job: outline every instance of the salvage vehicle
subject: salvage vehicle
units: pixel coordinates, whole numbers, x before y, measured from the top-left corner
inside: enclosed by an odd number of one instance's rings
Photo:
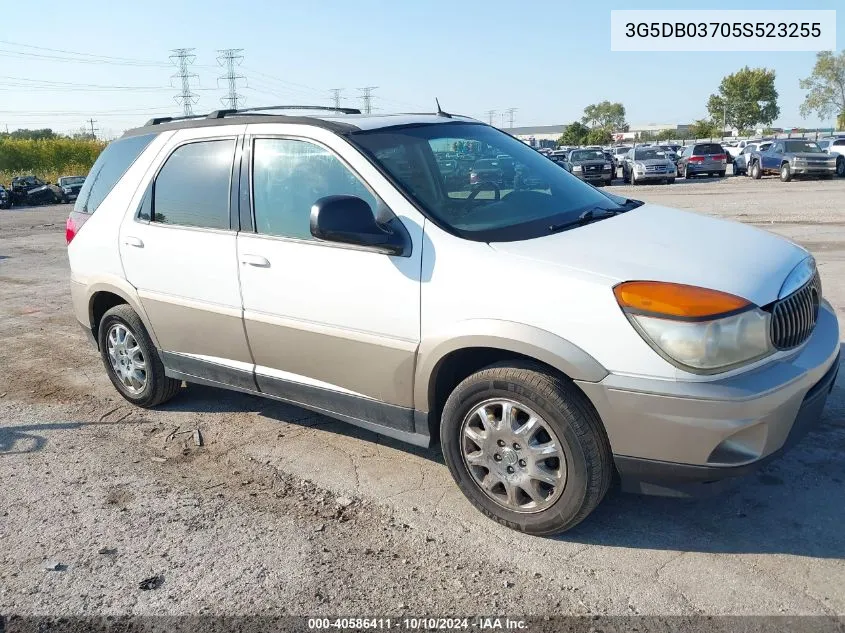
[[[837,376],[840,338],[836,312],[824,298],[815,260],[803,247],[753,226],[637,201],[586,184],[513,137],[472,118],[447,113],[375,115],[313,107],[307,115],[278,106],[175,119],[156,119],[110,143],[93,164],[66,226],[73,311],[101,356],[105,370],[119,395],[138,407],[156,407],[183,392],[182,381],[220,387],[289,402],[417,446],[440,444],[446,465],[461,491],[483,514],[513,529],[548,535],[572,528],[592,512],[617,477],[624,489],[661,495],[714,492],[779,455],[816,424]],[[435,150],[456,142],[511,156],[524,188],[507,191],[490,180],[447,183],[434,157]]]
[[[48,183],[33,175],[13,177],[11,183],[11,202],[15,205],[28,205],[51,204],[60,203],[62,199],[61,190],[57,187]]]
[[[759,149],[761,151],[765,151],[773,143],[770,141],[760,141],[762,142],[755,143],[751,142],[747,143],[740,153],[734,160],[733,165],[733,174],[736,176],[748,174],[748,159],[751,154]]]
[[[773,142],[770,146],[763,151],[759,149],[751,153],[748,159],[748,165],[749,175],[755,179],[759,179],[765,174],[779,174],[781,181],[788,182],[794,177],[816,177],[824,179],[832,178],[837,173],[837,157],[825,153],[815,142],[801,139],[787,139]]]
[[[655,146],[635,146],[627,154],[622,164],[623,182],[635,185],[650,181],[659,181],[665,184],[671,184],[675,182],[676,174],[675,164],[667,151]]]
[[[9,209],[11,206],[11,199],[9,193],[4,186],[0,184],[0,209]]]
[[[56,184],[62,191],[62,202],[67,203],[76,199],[85,179],[85,176],[65,176],[59,178]]]
[[[720,143],[700,143],[683,147],[679,153],[677,165],[678,175],[690,179],[698,175],[707,175],[724,177],[726,172],[727,154]]]
[[[584,181],[599,185],[610,185],[613,178],[612,160],[609,159],[601,149],[577,149],[571,151],[567,157],[567,161],[571,169],[571,173]]]
[[[836,174],[840,177],[845,176],[845,137],[826,137],[818,141],[818,145],[823,151],[836,158]]]

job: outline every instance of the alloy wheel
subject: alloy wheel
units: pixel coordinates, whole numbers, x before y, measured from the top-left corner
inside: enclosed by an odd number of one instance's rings
[[[545,510],[557,501],[566,485],[566,460],[561,442],[548,423],[538,413],[511,399],[493,399],[481,403],[468,414],[461,425],[460,438],[461,454],[466,468],[481,491],[497,504],[513,512],[533,513]]]
[[[139,344],[133,332],[123,324],[117,322],[109,328],[107,335],[107,351],[113,372],[129,394],[137,395],[143,391],[147,382],[147,365]]]

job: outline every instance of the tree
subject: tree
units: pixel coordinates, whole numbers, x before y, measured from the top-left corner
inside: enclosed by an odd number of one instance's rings
[[[599,128],[607,130],[610,132],[619,131],[627,131],[628,126],[625,120],[625,107],[620,103],[612,103],[608,101],[604,101],[600,103],[589,105],[584,109],[584,115],[581,120],[583,124],[588,125],[592,128]]]
[[[837,129],[845,129],[845,51],[841,52],[838,56],[829,50],[817,53],[816,62],[810,76],[799,81],[800,88],[809,91],[800,107],[800,114],[806,118],[809,114],[814,113],[821,119],[827,119],[833,116],[837,116]]]
[[[610,143],[612,140],[612,133],[606,128],[593,128],[588,133],[584,141],[584,144],[591,145],[604,145]]]
[[[722,123],[740,129],[755,128],[760,124],[770,124],[781,114],[777,103],[778,93],[775,87],[775,71],[764,68],[750,68],[746,66],[740,70],[723,78],[717,94],[711,94],[707,104],[707,109],[712,121],[719,122],[720,128]]]
[[[711,138],[717,135],[719,131],[719,126],[712,121],[704,119],[699,119],[694,122],[690,129],[690,134],[694,139],[705,138]]]
[[[26,129],[18,129],[10,133],[8,137],[15,139],[21,139],[38,140],[58,138],[58,135],[49,128],[48,128],[34,130]]]
[[[585,144],[586,138],[590,131],[586,126],[579,122],[576,121],[566,126],[564,133],[557,140],[558,145],[580,145]]]

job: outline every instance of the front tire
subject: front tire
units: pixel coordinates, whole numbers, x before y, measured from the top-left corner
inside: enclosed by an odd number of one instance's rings
[[[571,529],[592,512],[607,492],[613,472],[612,457],[608,440],[598,415],[590,402],[572,383],[532,363],[495,364],[470,376],[460,383],[449,397],[443,411],[440,430],[444,458],[454,479],[466,497],[485,515],[510,528],[537,535],[548,535]]]
[[[148,408],[157,406],[173,398],[178,393],[182,382],[166,376],[163,364],[140,318],[129,305],[120,304],[107,311],[99,323],[98,338],[101,356],[108,375],[114,386],[125,399],[138,406]]]
[[[836,172],[837,176],[841,177],[845,177],[845,159],[840,155],[837,159],[836,168]]]
[[[782,163],[780,171],[780,178],[782,182],[789,182],[792,178],[792,174],[791,169],[789,163]]]
[[[755,160],[751,163],[750,172],[751,178],[758,180],[762,177],[762,173],[761,168],[759,162]]]

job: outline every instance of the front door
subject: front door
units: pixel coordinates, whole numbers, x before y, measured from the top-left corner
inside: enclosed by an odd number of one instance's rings
[[[208,131],[209,138],[183,137],[178,132],[161,154],[167,157],[149,184],[140,209],[126,218],[120,231],[120,251],[127,280],[134,285],[162,349],[166,366],[184,373],[215,376],[208,366],[219,366],[218,382],[231,382],[253,390],[252,362],[243,328],[236,247],[236,233],[230,226],[230,195],[233,167],[239,136],[236,127]],[[234,367],[239,377],[231,376]]]
[[[237,245],[246,332],[255,361],[256,381],[262,391],[354,419],[412,432],[412,402],[414,368],[420,329],[420,273],[422,242],[422,220],[402,219],[413,244],[409,257],[391,256],[362,248],[318,241],[309,232],[311,205],[321,197],[339,194],[355,195],[365,200],[375,212],[391,214],[377,187],[395,200],[393,211],[402,216],[395,204],[411,207],[361,155],[335,135],[326,133],[321,140],[291,136],[265,136],[251,139],[253,232],[240,231]]]

